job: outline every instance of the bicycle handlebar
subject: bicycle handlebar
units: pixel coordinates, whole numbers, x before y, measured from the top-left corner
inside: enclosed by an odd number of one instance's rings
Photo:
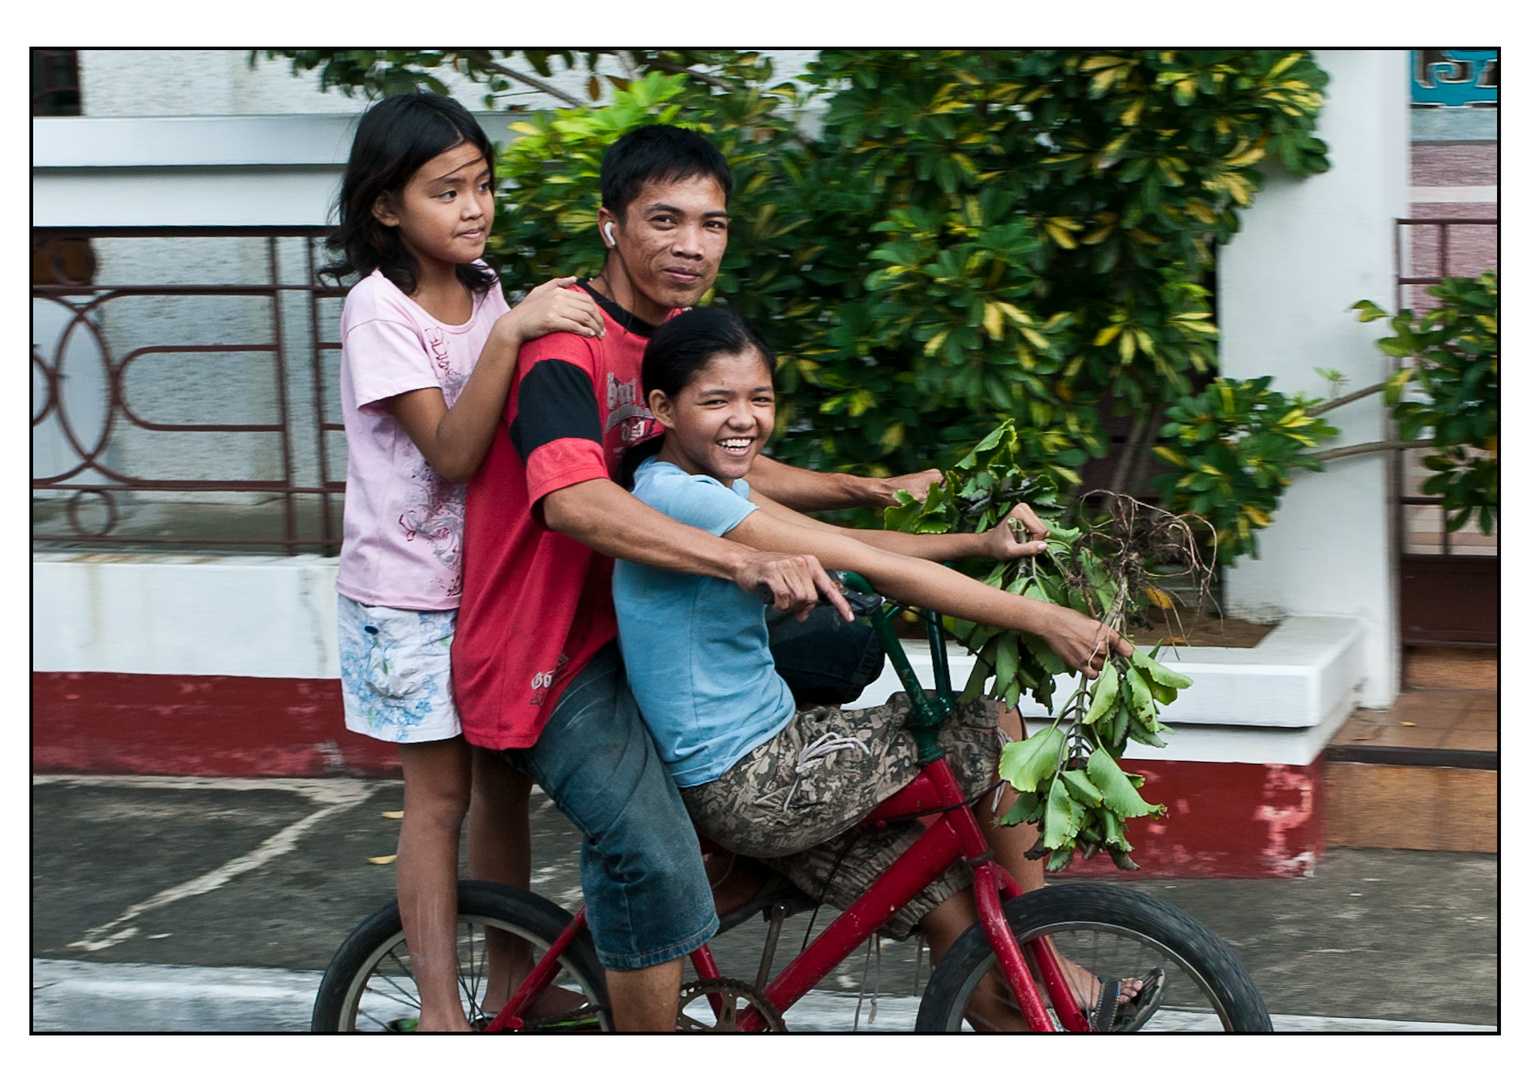
[[[884,599],[873,591],[865,580],[854,574],[854,583],[846,582],[845,575],[838,572],[829,572],[831,577],[841,586],[845,599],[854,615],[861,617],[868,616],[880,610],[884,603]],[[767,584],[760,584],[755,593],[764,604],[773,605],[775,597],[774,593]],[[819,594],[820,603],[829,603],[827,598]],[[857,588],[863,584],[864,589]]]

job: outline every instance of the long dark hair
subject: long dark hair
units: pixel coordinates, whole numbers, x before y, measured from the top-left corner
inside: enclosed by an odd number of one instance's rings
[[[662,391],[669,399],[675,399],[717,357],[743,354],[751,347],[756,349],[772,377],[776,367],[776,355],[748,321],[725,307],[713,306],[693,309],[665,321],[656,331],[644,350],[641,379],[644,404],[654,390]],[[633,485],[636,467],[662,449],[663,436],[659,435],[629,448],[622,461],[620,481],[628,489]]]
[[[336,206],[337,225],[326,239],[326,246],[336,259],[319,272],[337,283],[353,274],[363,277],[378,269],[405,294],[411,295],[418,286],[419,265],[395,228],[381,224],[372,211],[381,196],[396,200],[417,171],[436,156],[466,142],[482,151],[493,183],[495,162],[493,147],[480,125],[462,105],[448,97],[423,91],[386,98],[369,108],[359,122]],[[497,280],[493,272],[473,263],[456,266],[456,277],[473,292],[481,293]]]

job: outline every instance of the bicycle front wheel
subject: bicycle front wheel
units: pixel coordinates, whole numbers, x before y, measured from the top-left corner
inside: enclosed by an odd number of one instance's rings
[[[1098,884],[1073,884],[1042,889],[1005,902],[1003,911],[1020,945],[1048,937],[1075,987],[1075,997],[1084,1012],[1094,1012],[1101,980],[1146,979],[1156,969],[1161,968],[1159,1004],[1143,1022],[1122,1008],[1117,1030],[1132,1028],[1149,1033],[1199,1031],[1272,1032],[1267,1009],[1244,967],[1227,946],[1198,921],[1163,901],[1125,888]],[[979,924],[968,929],[949,950],[929,980],[916,1021],[916,1031],[988,1030],[986,1017],[1004,1016],[1004,1005],[1012,1000],[987,936]]]
[[[505,1000],[509,981],[517,983],[572,921],[570,913],[542,897],[506,885],[464,880],[458,884],[458,988],[465,1016],[476,1028],[485,1026]],[[396,901],[380,908],[358,926],[341,945],[324,974],[313,1010],[312,1031],[402,1033],[412,1031],[420,1014],[419,995]],[[609,1011],[603,973],[586,929],[563,952],[553,984],[527,1011],[526,1030],[610,1030]],[[493,995],[489,982],[489,954],[494,952],[495,975],[506,981]]]

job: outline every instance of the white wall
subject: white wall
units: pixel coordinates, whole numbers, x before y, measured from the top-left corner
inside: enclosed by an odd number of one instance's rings
[[[35,553],[32,558],[32,671],[93,672],[315,679],[338,679],[335,578],[338,559],[313,556],[205,556]]]
[[[316,71],[294,77],[289,61],[259,58],[251,68],[249,49],[85,49],[78,51],[82,113],[88,117],[232,116],[304,113],[358,113],[364,106],[364,97],[348,97],[336,89],[321,94]],[[460,97],[470,108],[480,107],[481,91],[474,95],[469,88]]]
[[[1390,307],[1396,271],[1392,221],[1407,214],[1409,129],[1406,50],[1318,51],[1315,59],[1331,76],[1318,133],[1330,146],[1331,171],[1299,181],[1273,168],[1235,240],[1220,254],[1219,275],[1222,374],[1231,379],[1275,375],[1274,389],[1326,397],[1327,387],[1314,368],[1338,368],[1354,390],[1382,380],[1388,361],[1374,346],[1384,324],[1359,324],[1348,307],[1362,298]],[[1396,563],[1391,537],[1387,455],[1369,455],[1330,463],[1327,472],[1297,476],[1272,524],[1260,536],[1261,558],[1241,561],[1225,575],[1228,614],[1264,620],[1284,614],[1356,616],[1366,625],[1362,705],[1383,708],[1398,692],[1399,657],[1396,624]],[[1342,433],[1337,446],[1384,438],[1384,407],[1377,395],[1327,415]]]

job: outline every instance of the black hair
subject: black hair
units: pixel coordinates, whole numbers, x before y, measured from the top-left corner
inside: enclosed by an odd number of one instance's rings
[[[664,124],[638,127],[621,136],[603,155],[600,176],[602,205],[624,223],[627,208],[648,182],[673,182],[704,175],[715,179],[722,188],[725,200],[731,200],[732,174],[725,157],[705,138],[695,131]]]
[[[660,390],[671,399],[676,399],[716,357],[745,354],[750,348],[755,348],[772,377],[776,367],[776,355],[748,321],[725,307],[712,306],[691,309],[664,322],[651,337],[643,355],[641,380],[644,404],[653,390]],[[633,484],[636,467],[661,449],[663,439],[661,435],[632,446],[623,457],[619,481],[629,489]]]
[[[481,150],[493,183],[495,162],[494,149],[480,125],[460,103],[439,94],[420,92],[388,97],[369,108],[360,118],[336,206],[337,224],[325,241],[336,260],[319,272],[337,282],[353,273],[363,277],[378,269],[405,294],[412,294],[418,286],[419,264],[394,227],[383,225],[372,213],[378,198],[397,199],[418,170],[435,157],[466,142]],[[456,267],[457,278],[473,292],[483,292],[497,279],[495,273],[475,264],[461,264]]]

